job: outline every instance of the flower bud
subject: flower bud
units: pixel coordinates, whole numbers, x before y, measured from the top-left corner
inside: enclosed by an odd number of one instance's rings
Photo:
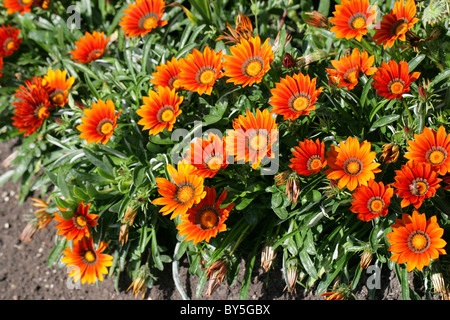
[[[283,66],[286,68],[292,68],[296,66],[296,62],[294,58],[288,53],[286,53],[284,58],[283,59]]]

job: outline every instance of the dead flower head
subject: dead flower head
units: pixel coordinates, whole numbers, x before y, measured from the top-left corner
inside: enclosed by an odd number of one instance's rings
[[[47,227],[47,226],[53,219],[53,214],[47,211],[49,204],[41,199],[35,198],[31,198],[33,206],[39,208],[34,213],[34,215],[29,221],[19,237],[20,240],[25,243],[30,243],[33,237],[37,230],[41,230]]]
[[[311,12],[305,12],[304,21],[308,24],[314,27],[319,28],[325,29],[329,28],[329,22],[327,17],[323,14],[315,10]]]
[[[385,144],[381,147],[383,147],[383,152],[381,156],[380,155],[380,159],[383,159],[385,163],[394,163],[398,160],[400,151],[399,146],[395,144],[391,143],[387,144]]]
[[[277,255],[277,254],[273,247],[273,243],[269,241],[264,247],[261,254],[261,267],[265,270],[263,271],[268,272],[272,265]]]
[[[223,260],[217,260],[211,265],[207,268],[207,279],[209,279],[209,282],[207,291],[205,295],[207,296],[211,296],[214,291],[223,281],[227,273],[228,269],[227,263]]]
[[[147,283],[152,277],[150,270],[147,264],[146,264],[142,266],[141,266],[139,270],[137,272],[136,277],[126,291],[127,293],[131,288],[132,290],[132,294],[135,295],[135,299],[140,293],[143,300],[144,299],[147,287]]]
[[[239,13],[236,19],[236,26],[234,30],[227,21],[227,28],[231,34],[224,32],[224,35],[220,35],[216,40],[217,41],[222,40],[226,40],[225,44],[232,43],[240,43],[241,39],[247,40],[252,37],[253,29],[252,24],[249,18],[241,13]]]

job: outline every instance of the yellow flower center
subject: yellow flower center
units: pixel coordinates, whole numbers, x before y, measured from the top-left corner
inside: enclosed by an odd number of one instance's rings
[[[401,18],[401,19],[395,22],[392,26],[390,30],[390,35],[393,36],[399,36],[403,34],[405,34],[408,29],[408,20],[405,18]]]
[[[429,235],[419,230],[415,230],[408,236],[407,241],[407,242],[409,249],[415,253],[421,253],[425,251],[429,248],[431,242],[430,239]]]
[[[76,217],[75,217],[74,221],[77,227],[82,228],[86,226],[87,224],[87,220],[85,216],[84,215],[80,215]]]
[[[362,170],[363,164],[361,160],[356,158],[351,157],[351,158],[346,159],[343,164],[343,168],[344,172],[348,175],[355,176],[359,174]]]
[[[383,200],[379,197],[373,197],[369,199],[368,204],[368,209],[374,214],[376,214],[383,210],[385,204]]]
[[[255,151],[259,151],[264,149],[267,147],[268,143],[268,138],[265,134],[261,134],[259,133],[250,138],[250,148]]]
[[[113,124],[110,122],[105,122],[101,127],[100,131],[101,131],[102,134],[106,135],[110,133],[113,129]]]
[[[157,18],[153,16],[152,16],[145,19],[142,24],[142,28],[146,30],[152,29],[156,27],[157,25]]]
[[[401,79],[398,78],[391,80],[388,85],[388,87],[389,91],[393,94],[401,94],[403,91],[405,82]]]
[[[408,24],[404,22],[402,23],[396,27],[395,32],[395,33],[397,36],[403,34],[407,31],[408,27]]]
[[[209,159],[206,164],[207,168],[212,171],[217,171],[222,167],[223,161],[221,157],[215,156]]]
[[[426,180],[422,178],[417,178],[409,185],[410,191],[413,195],[418,196],[422,196],[426,194],[429,186]]]
[[[4,44],[4,49],[5,47],[6,51],[10,51],[14,49],[15,43],[13,39],[11,38],[10,38],[6,40]]]
[[[163,111],[161,115],[161,119],[163,122],[167,122],[171,121],[174,117],[174,113],[172,109],[167,109]]]
[[[51,96],[51,100],[53,104],[58,105],[60,105],[64,103],[64,95],[60,90],[56,91],[55,89],[55,93]]]
[[[38,119],[44,119],[49,117],[49,115],[50,115],[47,107],[43,105],[42,105],[38,107],[36,114]]]
[[[322,163],[321,158],[319,155],[312,155],[308,160],[306,164],[307,169],[311,171],[313,171],[321,168],[322,167]]]
[[[364,17],[361,13],[357,13],[356,15],[352,17],[351,22],[351,28],[354,29],[359,29],[363,28],[366,24],[366,22],[365,15]]]
[[[344,80],[348,82],[353,84],[358,82],[359,74],[359,68],[358,66],[354,66],[346,71],[343,76]]]
[[[199,215],[197,219],[198,223],[202,229],[211,229],[217,226],[219,221],[219,215],[217,211],[213,208],[211,207],[205,209],[200,212],[199,211]]]
[[[98,49],[93,49],[95,50],[92,50],[89,54],[87,58],[88,61],[95,60],[102,56],[103,54],[102,50]]]
[[[187,183],[179,185],[175,196],[175,200],[181,204],[186,204],[193,199],[195,194],[195,190],[193,186],[189,183]]]
[[[242,66],[242,70],[243,74],[249,77],[255,77],[259,75],[263,69],[264,65],[263,60],[259,57],[252,57],[250,58],[249,58],[244,62]]]
[[[203,71],[202,71],[199,77],[199,82],[204,85],[208,85],[214,82],[216,78],[216,74],[214,70],[210,69],[208,69]]]
[[[96,253],[91,250],[87,250],[84,255],[84,258],[87,263],[92,263],[96,261],[97,257]]]
[[[33,0],[21,0],[19,1],[22,6],[25,6],[31,3]]]
[[[440,165],[444,163],[447,158],[447,152],[443,147],[439,146],[434,146],[429,150],[428,150],[425,156],[429,163],[433,165]]]
[[[292,105],[292,108],[296,111],[300,112],[306,109],[310,104],[310,99],[306,96],[301,95],[295,99]]]

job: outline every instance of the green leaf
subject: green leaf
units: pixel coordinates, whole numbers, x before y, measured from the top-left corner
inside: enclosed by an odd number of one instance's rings
[[[410,73],[412,71],[425,59],[426,55],[424,54],[419,54],[419,55],[412,59],[408,62],[409,69]]]
[[[394,122],[400,118],[400,115],[396,114],[392,115],[390,115],[384,116],[376,120],[372,125],[369,131],[372,131],[376,129],[376,128],[383,127],[393,122]]]
[[[59,238],[57,243],[56,245],[51,252],[47,260],[47,265],[48,267],[52,267],[54,263],[59,257],[61,253],[66,247],[66,238],[62,237],[64,238]]]
[[[309,275],[309,276],[315,280],[319,279],[318,278],[318,275],[315,267],[306,249],[304,249],[300,251],[299,257],[302,264],[305,269],[305,270]]]

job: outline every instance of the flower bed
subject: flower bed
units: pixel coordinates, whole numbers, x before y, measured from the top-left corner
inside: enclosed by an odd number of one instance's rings
[[[145,292],[165,268],[174,268],[174,280],[182,296],[187,298],[177,280],[177,262],[187,256],[190,274],[198,276],[197,297],[206,285],[208,296],[219,286],[234,283],[242,257],[247,263],[239,297],[246,300],[257,257],[266,273],[275,268],[282,270],[288,292],[300,285],[328,299],[349,299],[366,271],[377,277],[383,265],[396,272],[404,299],[423,299],[434,292],[448,300],[450,271],[447,257],[450,171],[448,19],[448,5],[443,1],[377,3],[361,0],[344,1],[335,5],[329,1],[292,3],[288,1],[204,1],[166,2],[161,0],[77,2],[4,0],[0,34],[1,98],[0,139],[20,138],[20,148],[0,182],[21,181],[19,203],[36,190],[42,195],[34,200],[37,210],[20,237],[23,242],[31,241],[34,234],[55,221],[55,245],[47,264],[67,268],[74,282],[89,285],[126,272],[133,281],[129,289],[136,296]],[[424,284],[426,296],[422,297],[410,288],[407,275],[413,271]],[[378,289],[376,282],[366,284],[372,294]]]

